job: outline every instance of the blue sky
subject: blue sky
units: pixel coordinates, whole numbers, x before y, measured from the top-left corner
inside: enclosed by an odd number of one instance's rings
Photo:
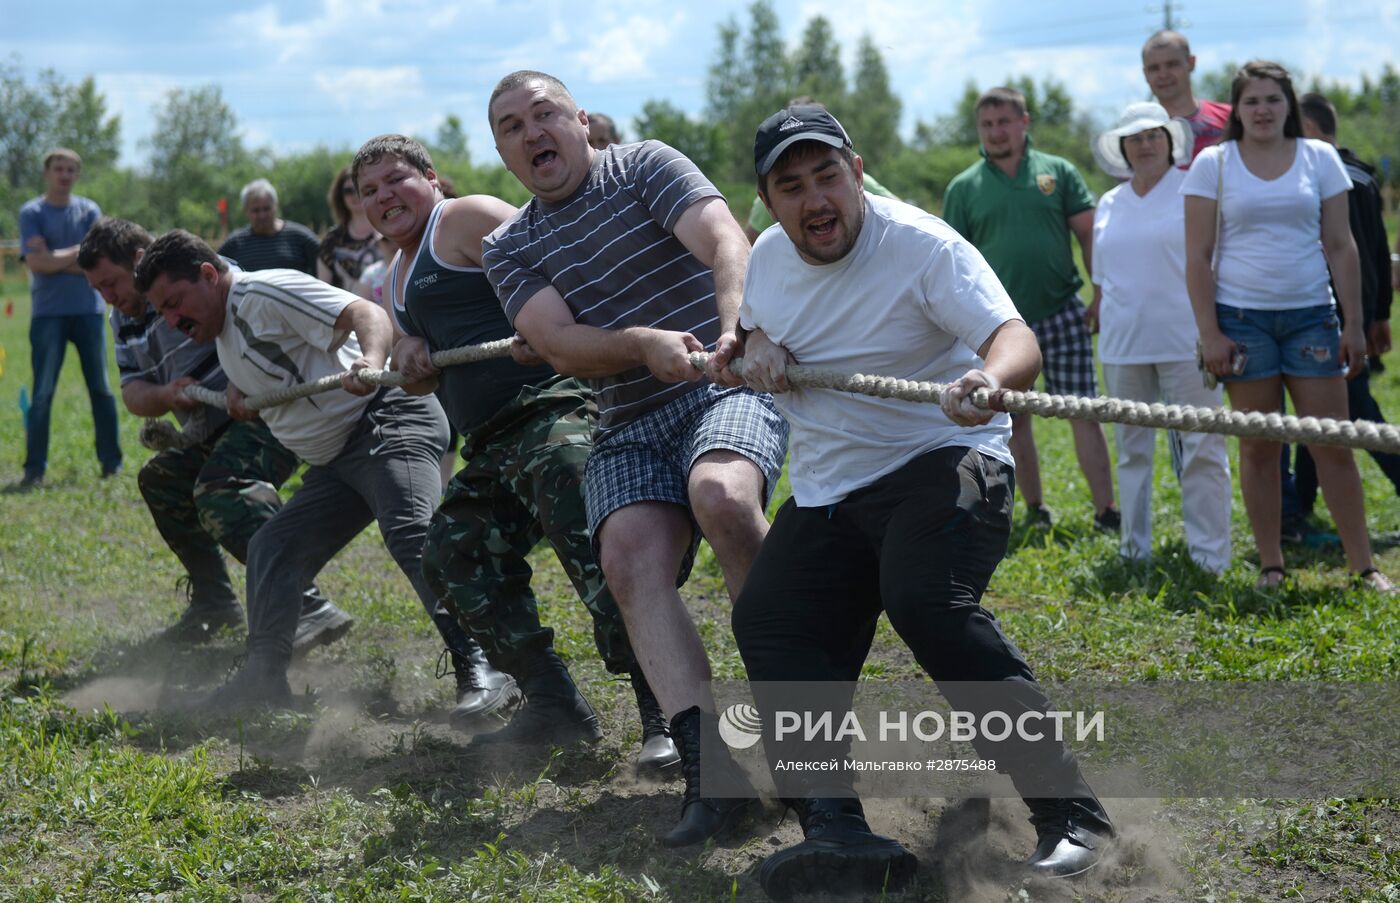
[[[295,0],[277,3],[103,2],[72,0],[50,7],[27,0],[0,0],[0,57],[17,53],[26,72],[52,67],[73,80],[91,74],[123,122],[123,162],[139,163],[152,125],[151,109],[170,88],[219,84],[249,143],[285,152],[314,146],[349,147],[386,130],[431,135],[449,111],[462,116],[475,160],[495,161],[483,107],[496,79],[515,68],[540,68],[562,77],[584,107],[616,116],[632,138],[631,119],[648,98],[664,98],[695,114],[703,109],[705,74],[717,43],[717,24],[732,16],[746,21],[746,1],[668,4],[639,0],[468,0]],[[967,79],[989,87],[1011,74],[1052,75],[1065,83],[1078,104],[1105,121],[1145,93],[1137,56],[1141,42],[1162,20],[1141,0],[1050,5],[1019,0],[918,2],[910,0],[779,0],[776,5],[788,42],[795,42],[807,18],[821,13],[831,20],[848,65],[860,35],[869,32],[885,56],[895,89],[905,101],[905,128],[951,111]],[[1283,61],[1304,74],[1351,81],[1392,61],[1400,44],[1400,0],[1330,3],[1323,0],[1243,0],[1225,5],[1196,1],[1178,7],[1202,69],[1257,56]]]

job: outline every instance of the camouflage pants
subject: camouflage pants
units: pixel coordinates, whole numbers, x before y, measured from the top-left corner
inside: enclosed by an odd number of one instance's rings
[[[264,422],[233,422],[212,438],[194,447],[164,451],[151,458],[138,473],[138,486],[162,537],[187,570],[193,587],[192,603],[215,606],[236,600],[220,547],[241,562],[246,562],[248,545],[254,533],[280,509],[282,502],[276,490],[297,468],[300,461],[274,438]]]
[[[462,625],[482,646],[493,665],[510,673],[553,642],[553,630],[540,624],[536,599],[529,585],[532,571],[525,557],[541,539],[548,541],[592,617],[596,647],[610,673],[623,673],[636,665],[617,604],[607,589],[590,543],[582,486],[597,411],[590,390],[575,380],[559,378],[541,387],[523,387],[519,396],[482,427],[465,437],[461,454],[467,465],[453,477],[428,529],[423,558],[423,571],[438,596],[455,609]]]

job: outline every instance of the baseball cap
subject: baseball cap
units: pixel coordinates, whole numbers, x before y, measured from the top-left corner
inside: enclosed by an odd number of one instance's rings
[[[801,104],[787,107],[765,119],[758,129],[755,140],[755,166],[757,175],[763,177],[769,172],[786,149],[798,141],[815,140],[836,148],[852,146],[844,127],[823,107],[815,104]]]

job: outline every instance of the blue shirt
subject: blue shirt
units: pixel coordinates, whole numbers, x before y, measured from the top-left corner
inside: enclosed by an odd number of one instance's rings
[[[80,244],[90,227],[102,215],[98,205],[89,199],[74,194],[66,207],[51,206],[41,195],[21,206],[19,215],[21,255],[23,261],[29,241],[36,236],[43,237],[51,252]],[[81,273],[31,274],[32,318],[45,317],[102,314],[103,301]]]

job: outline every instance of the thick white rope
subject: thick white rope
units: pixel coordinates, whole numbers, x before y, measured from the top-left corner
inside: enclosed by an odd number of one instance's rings
[[[295,386],[247,396],[243,402],[249,409],[258,410],[284,404],[294,400],[342,388],[342,374],[334,374]],[[503,339],[487,343],[444,350],[430,354],[430,361],[438,368],[472,363],[509,356],[512,339]],[[147,419],[139,433],[142,446],[155,451],[187,447],[198,441],[184,435],[165,419]],[[401,386],[410,381],[397,371],[364,369],[355,372],[355,378],[369,385]],[[227,410],[226,393],[191,384],[184,389],[184,394],[194,400],[221,410]]]
[[[1081,420],[1269,439],[1282,442],[1340,446],[1400,454],[1400,427],[1365,421],[1344,421],[1270,413],[1141,402],[1109,397],[1088,398],[1001,389],[993,392],[981,388],[972,395],[972,403],[979,408],[1045,417]],[[947,385],[789,364],[785,372],[789,383],[795,387],[820,388],[923,403],[939,403]],[[247,397],[244,404],[256,410],[342,387],[340,373],[302,385]],[[432,353],[432,363],[439,368],[509,356],[510,338],[489,343]],[[191,445],[167,420],[148,420],[141,433],[142,445],[155,450]],[[355,377],[371,385],[401,385],[406,381],[396,371],[360,370]],[[225,395],[192,385],[184,391],[195,400],[224,409]],[[688,356],[692,365],[703,370],[711,354],[695,351]],[[731,363],[731,369],[742,375],[742,358]]]

